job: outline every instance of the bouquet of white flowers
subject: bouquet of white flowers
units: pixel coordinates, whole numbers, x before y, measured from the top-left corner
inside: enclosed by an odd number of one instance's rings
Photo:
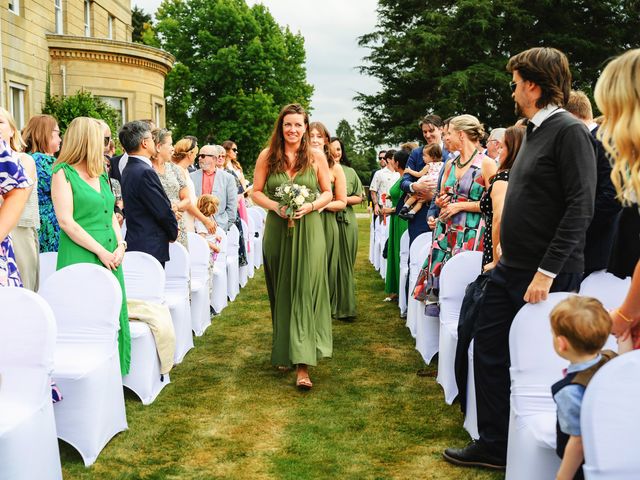
[[[285,213],[288,218],[289,236],[291,234],[295,225],[293,218],[296,212],[304,203],[311,202],[315,199],[315,193],[311,192],[309,188],[303,185],[299,185],[290,181],[277,187],[275,192],[275,196],[280,199],[278,204],[282,207],[286,207]]]

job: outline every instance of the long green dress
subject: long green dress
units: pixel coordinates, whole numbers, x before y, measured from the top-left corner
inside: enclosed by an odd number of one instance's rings
[[[386,217],[389,222],[389,232],[387,248],[387,267],[385,281],[385,293],[392,294],[399,294],[400,250],[400,241],[402,236],[409,226],[406,220],[399,218],[395,213]],[[389,192],[393,207],[395,208],[402,197],[404,193],[400,187],[402,177],[391,187]]]
[[[321,214],[314,210],[296,221],[292,233],[288,234],[288,221],[269,210],[266,220],[263,239],[263,254],[266,284],[271,308],[273,331],[272,364],[278,366],[289,366],[293,364],[303,364],[315,366],[320,358],[332,356],[332,337],[331,310],[327,274],[326,246]],[[285,172],[270,173],[266,181],[265,193],[271,200],[279,201],[275,196],[276,188],[290,180]],[[320,190],[314,168],[309,168],[295,175],[293,180],[295,184],[307,186],[313,193]]]
[[[337,277],[339,257],[339,235],[336,217],[336,212],[324,210],[321,215],[325,237],[327,256],[327,264],[328,280],[331,308],[331,315],[335,318],[337,311]],[[332,191],[335,185],[332,182]]]
[[[336,318],[341,319],[352,318],[356,316],[356,303],[355,294],[354,271],[358,245],[358,227],[354,210],[349,204],[346,209],[336,214],[339,234],[339,253],[338,272],[336,286],[337,290],[337,307]],[[347,197],[362,194],[363,186],[354,169],[350,167],[342,165],[346,180]]]
[[[100,176],[100,193],[83,180],[75,169],[67,164],[63,163],[54,166],[53,173],[63,168],[67,180],[71,185],[74,206],[73,217],[75,221],[97,241],[109,251],[114,251],[117,246],[117,240],[112,221],[115,199],[108,182],[106,173]],[[122,303],[120,315],[120,326],[118,340],[121,373],[125,375],[129,372],[131,351],[131,344],[128,314],[122,267],[118,266],[114,273],[122,289]],[[61,229],[57,261],[57,270],[61,269],[67,266],[79,263],[91,263],[103,266],[97,255],[78,245]]]

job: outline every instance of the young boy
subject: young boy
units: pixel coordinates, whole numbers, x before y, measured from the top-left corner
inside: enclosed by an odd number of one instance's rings
[[[424,168],[419,171],[415,171],[409,168],[405,169],[404,173],[408,173],[420,180],[416,182],[421,183],[427,181],[437,181],[441,169],[443,165],[442,158],[442,150],[439,144],[430,144],[423,147],[423,160],[425,164]],[[415,195],[411,195],[405,200],[404,205],[398,214],[399,217],[406,220],[411,220],[419,212],[422,207],[424,202],[418,200]]]
[[[565,378],[552,386],[552,394],[557,406],[557,453],[563,459],[556,480],[584,479],[582,466],[584,458],[580,426],[580,415],[583,396],[589,382],[597,370],[616,355],[612,350],[601,351],[611,331],[611,317],[597,299],[575,295],[563,300],[551,312],[551,326],[554,338],[553,342],[555,351],[563,358],[570,361]]]

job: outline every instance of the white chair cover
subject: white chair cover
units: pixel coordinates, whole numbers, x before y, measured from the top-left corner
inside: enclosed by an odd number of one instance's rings
[[[449,259],[442,269],[440,280],[440,290],[439,294],[440,310],[439,347],[437,382],[443,387],[446,404],[452,404],[458,394],[458,390],[455,375],[455,361],[458,333],[458,320],[467,285],[474,281],[482,271],[482,252],[474,251],[466,251],[458,254]]]
[[[375,216],[372,216],[370,220],[370,226],[369,247],[369,260],[372,265],[374,265],[374,259],[375,237],[375,222],[376,224]]]
[[[380,274],[383,280],[386,280],[387,260],[383,255],[384,247],[387,241],[389,233],[389,225],[390,221],[388,215],[385,219],[386,223],[381,222],[381,227],[380,245],[379,243],[380,251]]]
[[[640,477],[640,457],[637,453],[637,447],[640,443],[640,417],[637,413],[638,400],[640,396],[640,351],[634,351],[622,355],[610,361],[598,371],[589,384],[583,400],[581,418],[581,428],[585,457],[584,474],[588,480],[621,480],[634,479]]]
[[[48,304],[38,295],[25,289],[13,287],[0,288],[0,303],[3,312],[0,324],[0,438],[0,480],[62,479],[62,475],[51,396],[50,375],[53,369],[56,328],[54,315]]]
[[[378,271],[380,270],[381,250],[380,246],[381,228],[381,221],[379,217],[376,217],[374,221],[374,243],[373,260],[373,264],[374,268]]]
[[[438,317],[427,316],[425,313],[425,304],[421,302],[417,302],[417,307],[414,311],[415,320],[416,344],[416,349],[421,355],[426,364],[429,364],[438,351],[439,345],[439,334],[440,322]],[[423,262],[427,258],[431,250],[431,241],[419,252],[418,256],[423,258]],[[422,263],[419,264],[418,271],[422,265]],[[415,285],[415,280],[412,285]]]
[[[150,328],[145,323],[137,321],[130,321],[131,343],[131,358],[129,374],[123,377],[123,385],[133,391],[141,400],[144,405],[149,405],[155,400],[160,392],[170,381],[169,374],[160,375],[160,363],[154,338]],[[127,298],[141,300],[158,304],[164,304],[165,272],[160,263],[152,256],[142,252],[126,252],[122,265],[124,274]]]
[[[169,245],[170,260],[165,265],[165,302],[170,310],[176,336],[175,364],[181,363],[188,351],[194,347],[191,324],[191,310],[189,298],[190,263],[188,250],[178,242],[174,242]]]
[[[254,234],[253,241],[253,251],[254,268],[259,268],[263,265],[262,243],[264,228],[264,224],[261,214],[254,208],[249,208],[249,216],[253,223],[253,230]]]
[[[56,271],[57,265],[57,252],[44,252],[39,254],[40,259],[39,266],[40,264],[39,275],[39,285],[43,285],[47,278]]]
[[[473,355],[473,348],[474,342],[472,339],[468,351],[468,366],[467,389],[467,399],[465,417],[463,426],[472,438],[476,440],[479,439],[479,435],[477,421],[477,413],[476,396],[474,376]]]
[[[253,272],[252,257],[253,251],[249,252],[249,228],[247,224],[244,220],[241,220],[242,229],[243,233],[243,238],[245,245],[247,264],[239,267],[239,283],[241,288],[245,287],[250,277],[250,271]]]
[[[407,286],[409,267],[409,234],[406,230],[401,237],[400,242],[399,290],[398,304],[401,316],[406,315],[407,313],[407,302],[408,298],[407,291]]]
[[[609,310],[620,306],[623,302],[629,289],[631,281],[631,276],[625,279],[621,279],[608,272],[602,271],[597,271],[589,275],[581,284],[579,293],[581,295],[593,297],[601,301],[605,308]]]
[[[218,228],[216,234],[221,237],[220,246],[220,251],[217,256],[212,273],[210,297],[210,305],[218,314],[228,305],[228,284],[227,261],[228,240],[227,235],[222,228]],[[237,249],[236,256],[237,258]]]
[[[191,275],[191,321],[192,329],[196,336],[201,336],[211,323],[211,319],[209,306],[210,286],[210,273],[209,268],[211,255],[211,251],[206,240],[201,236],[194,232],[188,232],[189,252]]]
[[[40,293],[50,305],[55,315],[58,329],[53,378],[62,392],[63,400],[54,405],[57,433],[58,437],[73,446],[81,455],[86,466],[93,464],[108,441],[119,432],[127,429],[127,425],[117,340],[122,293],[119,283],[110,271],[97,265],[81,263],[66,267],[52,274],[40,289]]]
[[[418,309],[424,308],[423,303],[416,301],[413,297],[413,290],[423,263],[426,257],[422,255],[425,247],[430,245],[432,236],[431,232],[425,232],[414,239],[410,246],[409,253],[409,264],[407,308],[407,316],[406,325],[414,339],[416,335],[418,313]]]
[[[226,259],[227,287],[227,293],[229,300],[234,301],[240,290],[240,275],[238,251],[239,245],[239,232],[236,226],[232,225],[227,233]]]

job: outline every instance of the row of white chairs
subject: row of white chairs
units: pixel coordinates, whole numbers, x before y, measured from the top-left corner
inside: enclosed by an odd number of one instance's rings
[[[561,371],[568,363],[554,353],[549,325],[549,313],[557,303],[571,294],[567,293],[554,293],[544,302],[534,305],[525,305],[515,317],[510,333],[511,369],[511,411],[506,479],[554,478],[559,466],[559,460],[555,452],[555,427],[556,407],[550,392],[551,385],[561,377]],[[467,284],[474,281],[480,271],[482,256],[480,252],[464,252],[453,257],[443,268],[440,281],[440,317],[435,318],[424,316],[424,306],[413,299],[410,290],[431,247],[431,235],[427,233],[416,238],[408,252],[408,268],[404,277],[403,261],[406,257],[408,238],[403,236],[401,244],[400,304],[404,292],[403,283],[409,280],[407,326],[416,340],[416,346],[427,365],[438,351],[438,382],[443,388],[446,403],[451,404],[458,394],[454,369],[459,315]],[[586,460],[585,472],[588,478],[632,478],[640,468],[640,462],[629,457],[622,459],[610,445],[618,445],[617,453],[627,444],[634,444],[640,434],[638,421],[630,428],[626,423],[623,411],[636,418],[628,400],[621,400],[610,390],[598,386],[625,383],[625,388],[632,392],[640,391],[640,384],[634,371],[632,383],[622,374],[616,379],[616,373],[598,374],[590,386],[584,403],[583,425]],[[596,272],[586,278],[578,294],[597,297],[608,310],[620,304],[629,288],[630,279],[621,280],[606,272]],[[468,351],[467,409],[464,426],[472,438],[478,438],[473,367],[473,341]],[[640,362],[640,353],[633,357],[626,355],[601,370],[605,372],[623,371],[631,374],[632,368]],[[601,402],[587,398],[605,398],[610,402],[609,427],[596,420],[603,410]],[[616,350],[615,338],[611,336],[605,348]],[[620,408],[620,404],[626,404],[626,411]],[[619,439],[627,439],[626,444]]]
[[[42,254],[41,259],[41,288],[38,294],[19,288],[0,289],[0,301],[8,318],[20,319],[20,322],[0,322],[0,417],[0,479],[62,478],[56,436],[73,446],[81,455],[86,466],[91,465],[109,440],[127,427],[122,385],[135,391],[145,405],[150,404],[169,382],[169,375],[161,375],[156,345],[148,325],[137,321],[130,322],[131,338],[131,372],[123,378],[120,373],[117,336],[122,295],[120,287],[114,276],[104,268],[90,264],[76,264],[55,272],[56,254]],[[155,258],[140,252],[126,252],[123,264],[127,297],[169,306],[176,337],[175,363],[180,363],[193,345],[192,331],[200,336],[210,324],[209,304],[218,298],[209,294],[209,247],[199,235],[189,234],[190,252],[175,242],[170,248],[171,259],[163,268]],[[232,227],[228,236],[222,232],[221,252],[214,267],[214,283],[217,268],[226,282],[214,286],[213,292],[223,291],[226,300],[229,274],[240,285],[237,244],[227,240],[239,237],[236,227]],[[262,209],[250,208],[251,226],[243,224],[249,264],[245,267],[247,278],[262,264],[262,232],[266,215]],[[65,398],[52,408],[50,377],[57,383]],[[32,462],[33,453],[42,461]]]

